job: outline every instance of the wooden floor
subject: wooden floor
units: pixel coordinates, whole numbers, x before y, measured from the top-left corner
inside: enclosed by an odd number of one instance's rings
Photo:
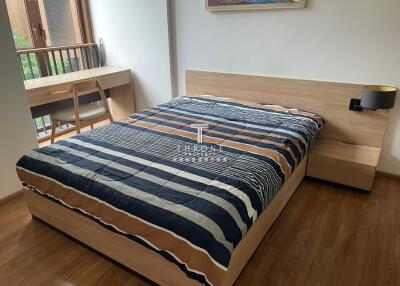
[[[400,285],[400,181],[384,177],[378,177],[375,188],[371,194],[360,192],[310,179],[304,181],[258,249],[239,278],[236,284],[245,286],[252,285],[374,285]],[[47,285],[79,286],[138,285],[151,285],[148,281],[143,280],[133,273],[114,264],[38,221],[31,219],[22,197],[18,197],[0,207],[0,285]]]
[[[63,139],[69,138],[77,134],[75,130],[70,132],[69,132],[59,135],[56,134],[55,142],[56,142]],[[93,128],[98,128],[106,125],[110,123],[110,121],[109,120],[105,120],[94,124]],[[39,143],[39,148],[45,147],[51,144],[51,141],[49,137],[47,140],[41,141]],[[91,128],[92,127],[88,126],[81,129],[81,131],[82,133],[86,131],[91,130]]]

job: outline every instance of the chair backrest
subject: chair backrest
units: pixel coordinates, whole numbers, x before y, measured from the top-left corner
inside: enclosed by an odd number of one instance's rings
[[[86,80],[84,81],[80,81],[73,83],[70,89],[73,94],[74,100],[74,105],[79,105],[78,98],[78,97],[89,93],[98,91],[99,93],[104,106],[106,106],[106,107],[109,112],[109,109],[106,101],[106,97],[100,81],[95,78],[95,79]]]
[[[60,96],[65,97],[65,99],[73,97],[73,103],[77,119],[79,117],[79,102],[78,98],[81,96],[92,93],[97,92],[99,93],[104,107],[107,109],[108,113],[110,113],[110,110],[104,91],[100,82],[97,78],[88,80],[73,82],[68,90],[60,91],[50,93],[56,96]]]
[[[85,94],[85,92],[94,91],[96,91],[102,89],[101,86],[100,82],[96,79],[89,79],[91,80],[80,81],[73,83],[70,90],[73,91],[74,89],[81,95]]]
[[[89,80],[79,81],[72,83],[70,87],[66,90],[51,92],[51,95],[62,97],[66,99],[75,97],[75,92],[78,97],[81,96],[92,93],[97,92],[99,92],[103,100],[104,91],[100,82],[100,81],[95,78]]]
[[[73,106],[75,118],[75,126],[78,134],[80,132],[81,124],[80,115],[79,108],[80,110],[79,96],[85,95],[90,93],[97,92],[100,94],[101,100],[103,102],[103,106],[106,110],[106,113],[104,115],[108,116],[108,117],[112,123],[113,119],[103,88],[100,81],[95,78],[89,80],[74,82],[68,90],[57,92],[51,93],[59,96],[64,96],[67,98],[72,96],[73,100]],[[54,141],[54,136],[55,128],[52,128],[52,144]]]
[[[111,121],[112,119],[110,109],[107,100],[105,96],[104,90],[99,80],[95,79],[91,79],[89,80],[74,82],[71,87],[70,91],[73,95],[73,99],[75,115],[77,127],[79,130],[79,102],[78,97],[82,95],[84,95],[88,93],[98,91],[100,95],[103,105],[106,109],[107,111],[110,115]]]

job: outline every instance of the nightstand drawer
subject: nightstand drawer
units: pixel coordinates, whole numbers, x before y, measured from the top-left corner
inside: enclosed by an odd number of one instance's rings
[[[370,166],[357,164],[352,162],[339,160],[333,158],[329,158],[315,154],[310,154],[309,159],[307,173],[308,176],[324,180],[358,188],[371,191],[373,185],[375,174],[375,168]]]
[[[325,180],[361,189],[370,191],[373,185],[378,161],[379,157],[380,149],[372,147],[347,144],[331,140],[320,140],[315,145],[309,157],[307,172],[307,176]]]

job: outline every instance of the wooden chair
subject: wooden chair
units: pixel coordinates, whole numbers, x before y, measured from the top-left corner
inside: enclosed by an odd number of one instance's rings
[[[70,107],[59,110],[51,114],[52,124],[51,143],[54,143],[55,138],[56,128],[59,122],[70,123],[75,125],[77,133],[78,135],[82,128],[90,125],[93,130],[93,124],[100,121],[108,119],[113,123],[113,118],[103,89],[101,83],[96,79],[92,79],[90,80],[77,82],[73,83],[69,89],[65,91],[54,92],[51,94],[58,94],[56,95],[65,94],[67,98],[71,94],[73,98],[73,107]],[[79,104],[79,96],[80,96],[96,91],[100,94],[102,105],[90,104]]]

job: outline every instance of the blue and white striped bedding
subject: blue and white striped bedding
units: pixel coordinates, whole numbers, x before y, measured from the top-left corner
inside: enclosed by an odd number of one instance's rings
[[[21,158],[17,164],[17,170],[23,184],[31,190],[86,215],[100,224],[145,246],[177,265],[191,278],[207,285],[220,285],[227,270],[232,252],[254,222],[308,152],[323,124],[322,119],[317,114],[275,106],[264,106],[242,101],[204,96],[194,97],[179,97],[169,102],[130,116],[129,118],[58,142],[45,148],[33,150]],[[208,125],[204,132],[202,145],[197,142],[198,130],[191,125],[195,123]]]

